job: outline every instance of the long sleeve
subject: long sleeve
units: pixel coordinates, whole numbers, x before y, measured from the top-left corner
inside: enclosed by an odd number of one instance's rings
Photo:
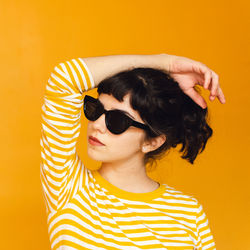
[[[198,203],[198,206],[196,220],[197,238],[197,249],[202,250],[215,250],[215,244],[214,239],[209,226],[209,222],[207,217],[203,209],[203,207],[202,205]]]
[[[92,76],[83,59],[77,58],[59,64],[54,68],[46,85],[44,101],[42,108],[42,124],[40,144],[41,146],[41,157],[40,174],[46,206],[47,212],[58,210],[68,202],[74,192],[76,192],[80,181],[80,172],[84,171],[84,167],[76,151],[76,145],[80,132],[80,120],[82,112],[83,102],[83,92],[94,88],[94,81]]]

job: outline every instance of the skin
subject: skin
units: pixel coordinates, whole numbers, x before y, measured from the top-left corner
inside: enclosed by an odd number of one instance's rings
[[[223,104],[227,103],[226,102],[224,94],[220,86],[219,80],[219,76],[212,70],[202,63],[185,57],[171,55],[168,57],[170,61],[166,61],[165,67],[169,73],[170,72],[171,77],[177,81],[179,85],[183,92],[191,98],[195,102],[203,108],[205,109],[207,106],[205,99],[194,89],[195,85],[199,85],[210,91],[210,95],[209,97],[210,101],[214,101],[216,97]]]
[[[146,169],[143,162],[144,154],[150,151],[152,151],[161,146],[166,140],[165,136],[159,136],[149,141],[145,141],[145,130],[131,126],[124,132],[118,135],[112,134],[107,128],[105,122],[105,115],[103,114],[95,121],[88,121],[87,134],[87,142],[90,135],[95,137],[105,145],[103,146],[96,146],[92,145],[88,142],[87,152],[90,158],[102,162],[99,172],[105,179],[115,186],[121,189],[129,192],[140,193],[149,192],[153,191],[159,187],[159,184],[147,176]],[[112,95],[102,94],[98,98],[106,110],[117,109],[126,111],[138,122],[144,123],[137,111],[133,110],[129,103],[130,93],[124,97],[123,102],[118,102]]]

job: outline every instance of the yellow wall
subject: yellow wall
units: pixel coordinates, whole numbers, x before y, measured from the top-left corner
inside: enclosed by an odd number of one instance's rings
[[[152,1],[138,0],[117,1],[111,0],[99,1],[89,0],[55,1],[1,0],[0,7],[1,37],[0,41],[1,79],[0,103],[1,115],[0,200],[0,239],[1,249],[49,249],[46,224],[45,209],[39,175],[40,149],[41,109],[46,82],[52,69],[57,63],[77,57],[100,56],[114,54],[150,54],[165,53],[185,56],[201,61],[218,73],[227,102],[224,106],[217,101],[208,104],[211,114],[211,124],[214,130],[214,136],[209,142],[205,152],[197,159],[196,164],[192,166],[180,158],[174,151],[149,175],[199,199],[207,213],[217,245],[217,249],[234,250],[243,250],[250,249],[249,227],[250,222],[249,181],[249,119],[249,96],[250,84],[249,77],[250,55],[249,46],[250,42],[249,1],[210,0],[206,1],[176,1],[156,0]],[[83,139],[86,132],[86,121],[83,117],[82,130],[78,145],[78,151],[83,160],[96,167],[96,163],[88,159]],[[208,101],[208,92],[203,91]]]

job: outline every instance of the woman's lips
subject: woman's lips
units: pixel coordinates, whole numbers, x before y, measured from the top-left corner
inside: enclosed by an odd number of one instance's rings
[[[96,138],[92,136],[89,136],[89,143],[93,145],[96,145],[99,146],[97,145],[102,146],[105,144],[102,143]]]

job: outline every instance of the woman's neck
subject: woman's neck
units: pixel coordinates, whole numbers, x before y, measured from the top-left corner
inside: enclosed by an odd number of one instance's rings
[[[159,187],[159,184],[150,178],[149,178],[147,174],[145,165],[141,164],[136,165],[127,162],[119,163],[108,163],[104,162],[98,170],[101,176],[113,185],[121,189],[129,192],[140,193],[150,192],[153,191]]]

